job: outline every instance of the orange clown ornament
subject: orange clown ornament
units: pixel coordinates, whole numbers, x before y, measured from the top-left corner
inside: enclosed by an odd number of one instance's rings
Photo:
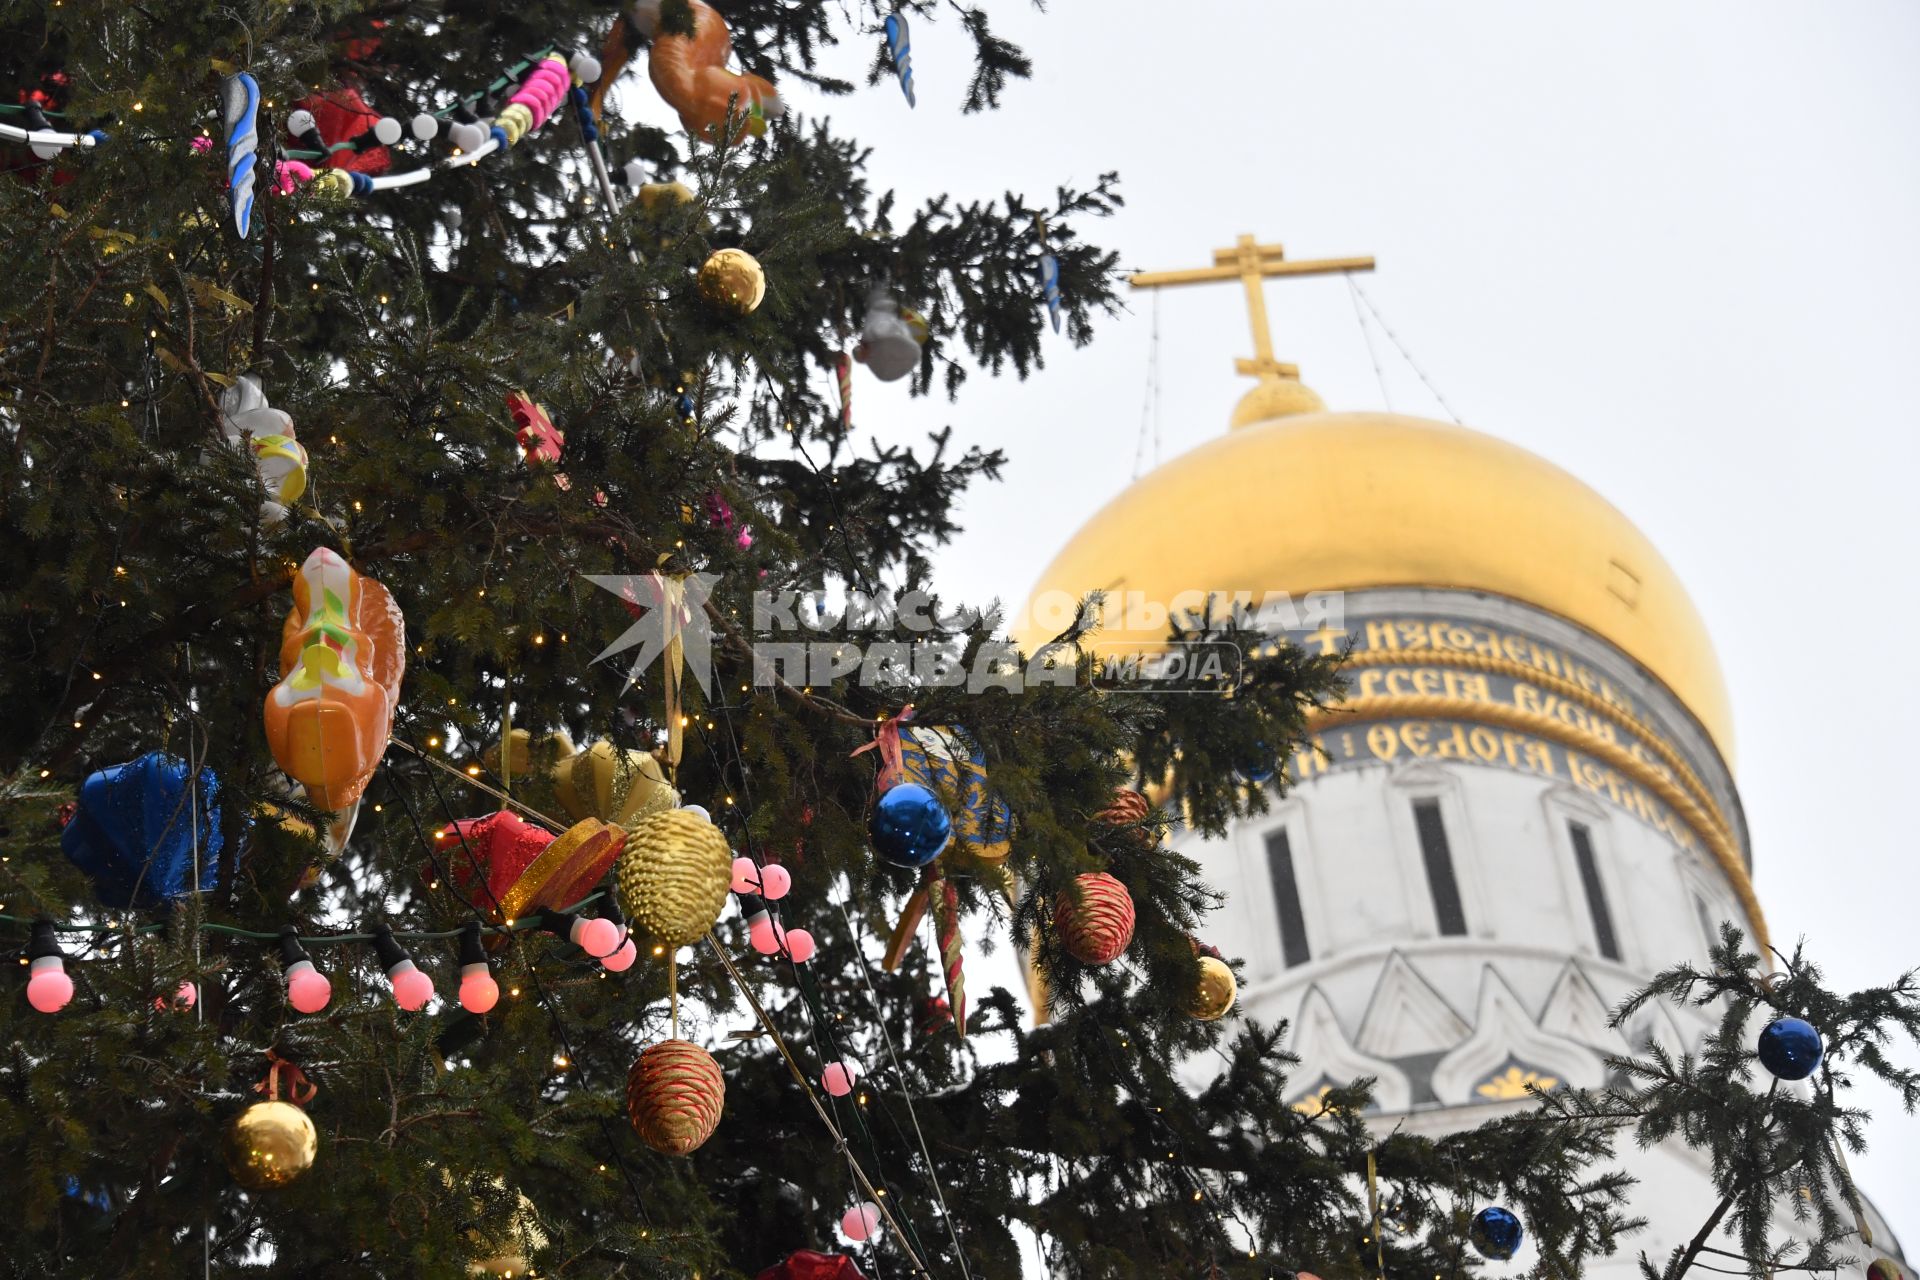
[[[660,32],[662,0],[639,0],[622,20],[616,23],[602,52],[604,71],[593,92],[592,107],[598,115],[604,93],[631,56],[630,45],[650,39],[649,74],[656,91],[678,112],[684,127],[695,137],[714,140],[728,116],[730,108],[744,118],[744,129],[754,136],[763,136],[768,119],[779,117],[785,109],[772,82],[758,75],[732,72],[725,67],[732,54],[730,34],[722,17],[705,0],[690,0],[693,30],[692,36]]]
[[[338,813],[356,805],[382,758],[393,723],[405,660],[404,618],[392,597],[382,585],[357,573],[336,552],[320,547],[309,556],[293,581],[294,607],[285,621],[280,657],[282,678],[268,694],[263,712],[271,752],[282,770],[305,787],[308,799],[319,809]]]

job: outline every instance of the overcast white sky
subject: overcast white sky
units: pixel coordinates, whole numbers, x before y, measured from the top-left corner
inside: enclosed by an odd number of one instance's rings
[[[950,21],[914,29],[919,110],[910,113],[892,84],[825,107],[875,147],[874,178],[911,198],[946,189],[964,200],[1014,189],[1041,200],[1055,184],[1120,169],[1129,207],[1109,225],[1090,227],[1135,270],[1198,266],[1242,231],[1283,242],[1292,256],[1378,255],[1365,289],[1463,420],[1549,457],[1596,487],[1648,532],[1693,592],[1722,654],[1736,707],[1740,782],[1753,832],[1757,883],[1777,940],[1805,937],[1836,985],[1866,985],[1920,962],[1914,933],[1912,734],[1920,715],[1910,647],[1920,628],[1915,592],[1915,352],[1920,349],[1920,8],[1897,0],[1590,3],[1230,0],[1056,0],[1044,18],[998,2],[993,16],[1036,60],[1036,80],[1013,88],[1000,114],[963,119],[964,40]],[[1062,344],[1033,381],[974,382],[959,403],[913,401],[857,372],[855,420],[894,441],[952,422],[960,439],[1008,450],[1009,479],[968,502],[966,534],[942,557],[942,588],[957,600],[1021,596],[1064,539],[1133,476],[1150,344],[1151,304],[1143,303],[1079,352]],[[1251,352],[1242,300],[1233,285],[1171,292],[1161,302],[1162,458],[1219,435],[1242,388],[1230,361]],[[1269,285],[1277,348],[1334,407],[1445,415],[1388,347],[1382,395],[1344,283],[1336,278]],[[1858,1091],[1878,1116],[1857,1174],[1914,1247],[1920,1234],[1920,1127],[1885,1090]]]

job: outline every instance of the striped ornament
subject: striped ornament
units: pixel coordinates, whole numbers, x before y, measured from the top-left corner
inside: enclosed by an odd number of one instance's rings
[[[627,1082],[628,1117],[637,1135],[651,1148],[666,1155],[688,1155],[710,1138],[722,1114],[725,1091],[724,1076],[712,1056],[695,1044],[681,1039],[670,1039],[648,1047],[633,1064]]]
[[[1120,787],[1115,790],[1114,798],[1108,806],[1094,815],[1095,821],[1112,826],[1135,826],[1145,821],[1150,812],[1149,803],[1141,792],[1125,787]]]
[[[1126,887],[1107,873],[1093,872],[1077,876],[1072,888],[1060,894],[1056,904],[1055,923],[1069,954],[1082,963],[1095,966],[1110,963],[1126,950],[1132,939],[1135,922],[1134,906]]]

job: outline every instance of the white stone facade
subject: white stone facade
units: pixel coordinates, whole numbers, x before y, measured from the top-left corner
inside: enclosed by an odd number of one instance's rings
[[[1747,855],[1746,827],[1731,775],[1703,729],[1660,683],[1599,637],[1515,600],[1465,591],[1397,587],[1349,593],[1345,599],[1355,717],[1330,716],[1316,728],[1327,755],[1294,760],[1287,796],[1219,841],[1180,831],[1173,847],[1198,861],[1228,901],[1209,921],[1206,940],[1245,962],[1239,1012],[1266,1022],[1290,1021],[1297,1101],[1361,1075],[1376,1078],[1380,1126],[1435,1132],[1473,1125],[1506,1109],[1528,1106],[1523,1081],[1598,1086],[1608,1078],[1604,1060],[1655,1039],[1680,1050],[1697,1047],[1710,1022],[1694,1009],[1650,1004],[1622,1030],[1608,1026],[1610,1009],[1659,970],[1679,960],[1705,961],[1710,931],[1727,919],[1754,933],[1741,901],[1742,870],[1729,871],[1720,858]],[[1641,1180],[1631,1208],[1650,1222],[1622,1255],[1594,1267],[1596,1277],[1637,1275],[1633,1252],[1659,1258],[1695,1233],[1716,1203],[1703,1159],[1684,1149],[1623,1152],[1623,1163]],[[1516,1271],[1538,1261],[1529,1245],[1510,1265]],[[1877,1245],[1900,1256],[1882,1223]]]

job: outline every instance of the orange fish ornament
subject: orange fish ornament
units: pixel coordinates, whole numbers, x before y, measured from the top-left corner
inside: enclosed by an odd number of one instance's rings
[[[268,694],[263,712],[271,752],[284,773],[304,786],[309,801],[323,811],[338,812],[356,805],[384,754],[393,723],[405,661],[404,615],[382,585],[355,572],[336,552],[319,547],[307,559],[293,581],[294,606],[284,625],[280,659],[282,678]]]
[[[693,19],[693,36],[659,33],[662,0],[639,0],[613,29],[602,52],[603,73],[593,92],[592,107],[598,115],[606,90],[631,56],[630,44],[650,39],[649,74],[656,91],[679,113],[683,125],[693,136],[712,140],[726,121],[730,107],[744,117],[744,129],[755,137],[765,134],[767,120],[779,117],[785,110],[773,83],[758,75],[732,72],[725,67],[732,54],[730,34],[722,17],[705,0],[689,0]]]

